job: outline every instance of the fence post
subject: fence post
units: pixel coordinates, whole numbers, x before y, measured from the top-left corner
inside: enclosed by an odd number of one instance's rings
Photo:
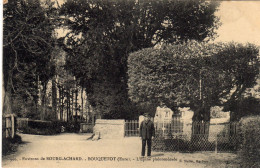
[[[125,125],[124,130],[125,128],[124,133],[125,131],[125,136],[127,136],[127,120],[125,120]]]
[[[139,135],[138,134],[138,122],[139,121],[135,120],[135,136]]]
[[[164,119],[162,125],[162,130],[163,136],[163,138],[165,134],[164,131],[165,130],[164,123]]]
[[[130,120],[130,136],[132,136],[133,130],[132,132],[133,128],[133,122],[134,121]]]
[[[218,146],[217,148],[218,144],[218,136],[217,134],[215,141],[215,153],[219,152],[217,151],[218,149],[217,150]],[[218,125],[216,122],[216,127]]]
[[[4,118],[5,122],[5,133],[6,133],[5,137],[8,138],[9,136],[9,132],[8,128],[10,124],[10,123],[8,119],[7,114]]]
[[[15,134],[15,117],[12,113],[11,118],[12,129],[11,134],[11,138],[14,138]]]
[[[129,127],[130,120],[127,120],[127,133],[128,137],[130,134],[129,130],[130,126]]]
[[[136,120],[134,120],[134,129],[133,133],[134,131],[134,136],[136,136],[136,127],[137,129],[136,124]]]
[[[123,137],[125,137],[125,131],[126,121],[124,119],[124,124],[123,122],[124,126]]]

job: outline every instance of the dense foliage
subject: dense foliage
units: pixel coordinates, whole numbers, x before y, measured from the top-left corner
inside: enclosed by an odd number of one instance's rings
[[[218,19],[214,14],[217,8],[218,4],[214,2],[197,1],[174,1],[170,0],[162,1],[148,1],[124,0],[120,1],[84,0],[68,0],[61,8],[60,14],[64,19],[64,25],[68,27],[69,32],[64,39],[64,49],[68,52],[67,67],[76,77],[87,90],[90,102],[97,112],[107,118],[126,118],[128,112],[132,113],[131,103],[128,99],[127,90],[127,58],[129,53],[143,48],[152,47],[158,44],[165,43],[178,43],[192,39],[200,41],[213,39],[215,35],[215,30],[219,25]]]
[[[163,101],[169,107],[174,108],[175,104],[189,106],[194,112],[193,120],[202,121],[210,121],[210,107],[218,105],[225,105],[227,110],[232,102],[237,101],[248,87],[252,87],[255,83],[259,70],[259,63],[257,59],[259,52],[257,47],[251,44],[243,45],[234,43],[224,44],[223,43],[213,44],[201,43],[193,41],[177,45],[166,45],[159,49],[147,48],[134,53],[130,54],[128,61],[128,77],[129,95],[132,101],[141,104],[158,104]]]
[[[229,118],[233,121],[238,121],[243,117],[247,116],[260,115],[260,100],[259,98],[249,97],[242,98],[237,101],[233,102],[229,105],[229,109],[231,112],[231,118]]]
[[[24,108],[24,105],[30,108],[35,107],[39,98],[38,92],[39,86],[45,86],[47,81],[53,76],[53,69],[54,65],[51,61],[51,55],[53,43],[52,33],[53,34],[54,27],[50,19],[51,8],[43,8],[39,0],[32,0],[28,1],[24,0],[10,0],[4,6],[4,13],[3,43],[4,43],[3,50],[3,65],[5,94],[4,113],[10,113],[12,103],[19,103],[20,107],[16,107],[18,112],[20,108]],[[37,108],[33,110],[31,109],[28,111],[37,111]]]
[[[241,119],[239,123],[240,123],[240,132],[239,130],[240,137],[238,137],[238,139],[240,142],[240,150],[239,155],[242,161],[241,162],[241,167],[259,167],[260,165],[259,156],[260,158],[260,143],[259,139],[260,137],[260,132],[259,127],[260,129],[260,116],[255,116],[253,117],[246,117]]]

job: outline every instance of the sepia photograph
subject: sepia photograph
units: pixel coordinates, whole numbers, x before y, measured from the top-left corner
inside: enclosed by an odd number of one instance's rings
[[[2,13],[1,84],[2,121],[1,167],[8,168],[149,168],[260,168],[260,1],[216,0],[1,0]]]

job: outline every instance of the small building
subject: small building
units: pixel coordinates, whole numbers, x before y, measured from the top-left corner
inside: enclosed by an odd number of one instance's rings
[[[165,106],[157,107],[154,119],[155,129],[159,132],[163,134],[161,135],[165,138],[171,138],[174,136],[183,132],[183,123],[181,119],[181,115],[180,114],[176,114],[169,108]]]
[[[164,122],[166,123],[171,122],[171,121],[173,117],[174,112],[169,108],[165,106],[162,107],[158,106],[156,110],[155,116],[154,118],[154,122],[157,123]]]

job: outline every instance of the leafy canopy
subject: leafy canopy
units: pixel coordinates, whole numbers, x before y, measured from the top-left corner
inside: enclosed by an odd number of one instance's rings
[[[159,49],[147,48],[131,54],[128,59],[128,74],[129,78],[128,83],[130,99],[134,102],[141,104],[158,104],[161,100],[170,107],[174,107],[176,103],[179,105],[189,106],[195,111],[202,107],[210,107],[218,105],[228,105],[231,101],[237,101],[246,88],[252,87],[255,83],[259,70],[259,63],[257,59],[259,52],[258,48],[251,44],[244,45],[233,43],[226,44],[222,43],[213,44],[201,43],[193,41],[177,45],[166,45]],[[209,112],[203,111],[208,114],[202,117],[209,117]]]
[[[186,41],[192,39],[200,41],[213,39],[215,36],[215,30],[219,25],[219,20],[214,14],[217,9],[218,4],[215,2],[207,2],[200,0],[183,1],[163,0],[153,0],[149,1],[139,0],[114,0],[110,1],[94,0],[68,0],[62,7],[60,11],[60,16],[64,18],[64,25],[68,28],[69,32],[63,40],[65,49],[68,53],[67,66],[77,78],[81,80],[81,84],[87,89],[91,104],[95,107],[99,108],[99,111],[109,114],[113,111],[117,111],[113,117],[123,117],[119,115],[124,111],[123,104],[128,101],[127,90],[127,59],[129,53],[145,48],[154,46],[158,44]]]
[[[9,0],[8,3],[4,4],[3,21],[3,61],[4,83],[5,92],[11,93],[14,99],[20,98],[23,103],[29,100],[36,103],[38,98],[38,86],[46,82],[54,75],[53,72],[54,65],[51,61],[51,54],[53,46],[53,34],[54,26],[49,16],[51,12],[52,8],[44,8],[42,3],[38,0]]]

